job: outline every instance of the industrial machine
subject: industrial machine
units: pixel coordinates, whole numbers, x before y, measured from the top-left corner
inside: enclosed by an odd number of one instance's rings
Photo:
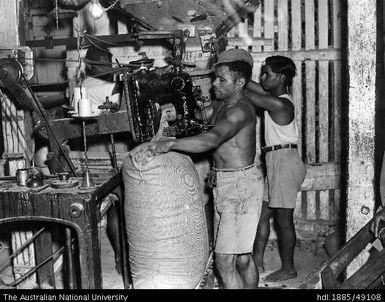
[[[189,65],[183,62],[183,57],[188,39],[198,39],[201,46],[202,52],[210,52],[214,62],[219,53],[226,48],[226,34],[237,24],[245,19],[249,13],[261,2],[257,0],[251,1],[246,0],[238,1],[190,1],[186,0],[178,1],[169,0],[161,1],[143,1],[121,0],[118,5],[112,6],[116,1],[101,1],[107,9],[111,8],[129,17],[132,22],[132,32],[124,37],[126,43],[139,49],[142,44],[164,45],[169,48],[171,54],[168,59],[169,65],[163,68],[153,68],[151,64],[153,60],[144,54],[143,58],[111,69],[111,73],[124,82],[124,96],[120,104],[115,104],[112,111],[109,104],[103,107],[106,113],[96,117],[86,125],[88,136],[105,135],[122,132],[129,132],[128,139],[136,144],[151,140],[157,133],[159,129],[162,110],[170,109],[169,102],[175,117],[168,120],[168,125],[165,129],[161,129],[163,136],[182,137],[196,134],[207,130],[209,126],[206,121],[196,121],[194,114],[198,101],[205,102],[205,97],[198,86],[193,87],[191,75],[183,70]],[[73,168],[64,154],[67,150],[61,146],[71,138],[80,137],[82,133],[81,125],[72,119],[50,120],[48,125],[53,130],[46,129],[46,123],[38,126],[36,131],[49,139],[50,149],[49,160],[51,170],[59,172]],[[61,1],[72,7],[83,4],[78,1]],[[151,18],[156,14],[158,18]]]

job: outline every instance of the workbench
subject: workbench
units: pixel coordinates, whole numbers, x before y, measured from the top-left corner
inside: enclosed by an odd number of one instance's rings
[[[22,187],[17,185],[15,181],[0,181],[0,225],[10,224],[16,228],[21,225],[34,228],[34,234],[38,229],[35,225],[53,225],[62,227],[65,231],[64,262],[67,288],[95,289],[102,288],[102,278],[100,254],[100,245],[98,223],[101,219],[101,213],[100,209],[103,198],[121,184],[121,173],[116,173],[111,175],[107,173],[98,177],[93,176],[94,187],[81,188],[82,179],[78,177],[77,179],[71,177],[67,182],[79,183],[78,186],[57,188],[58,179],[52,178],[45,179],[43,186],[35,188]],[[38,283],[47,282],[53,286],[55,282],[52,262],[52,233],[49,228],[43,230],[34,240],[36,255],[36,271]]]

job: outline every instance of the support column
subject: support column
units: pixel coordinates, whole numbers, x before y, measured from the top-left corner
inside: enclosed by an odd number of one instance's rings
[[[348,155],[348,169],[346,217],[346,230],[347,240],[354,236],[372,217],[374,212],[374,163],[375,107],[376,91],[375,87],[376,79],[376,1],[368,0],[347,0],[348,12],[347,18],[348,26],[348,67],[350,80],[348,93],[349,99],[348,134],[349,138]],[[361,253],[346,270],[349,277],[368,259],[366,253]]]
[[[2,0],[0,3],[0,36],[2,37],[0,40],[0,47],[7,48],[11,46],[18,46],[20,41],[19,26],[19,9],[21,1],[9,0]]]

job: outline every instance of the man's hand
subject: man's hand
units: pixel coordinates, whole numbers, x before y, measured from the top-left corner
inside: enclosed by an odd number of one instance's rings
[[[381,221],[385,223],[385,211],[381,211],[383,212],[378,215],[375,215],[373,219],[373,221],[370,226],[370,231],[377,237],[379,236],[380,226]]]
[[[175,142],[174,140],[162,140],[158,141],[155,141],[144,143],[136,147],[128,153],[134,163],[142,163],[149,162],[152,158],[152,157],[160,154],[169,152],[173,146],[174,146]]]

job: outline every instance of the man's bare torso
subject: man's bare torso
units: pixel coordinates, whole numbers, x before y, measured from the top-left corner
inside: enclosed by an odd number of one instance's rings
[[[229,104],[225,101],[221,101],[219,105],[214,110],[210,120],[212,125],[216,124],[226,117],[230,108],[233,110],[242,110],[246,114],[246,118],[239,132],[219,146],[213,153],[214,166],[219,169],[224,168],[240,168],[251,164],[255,161],[256,147],[256,119],[255,108],[248,99],[245,97],[237,101]]]

